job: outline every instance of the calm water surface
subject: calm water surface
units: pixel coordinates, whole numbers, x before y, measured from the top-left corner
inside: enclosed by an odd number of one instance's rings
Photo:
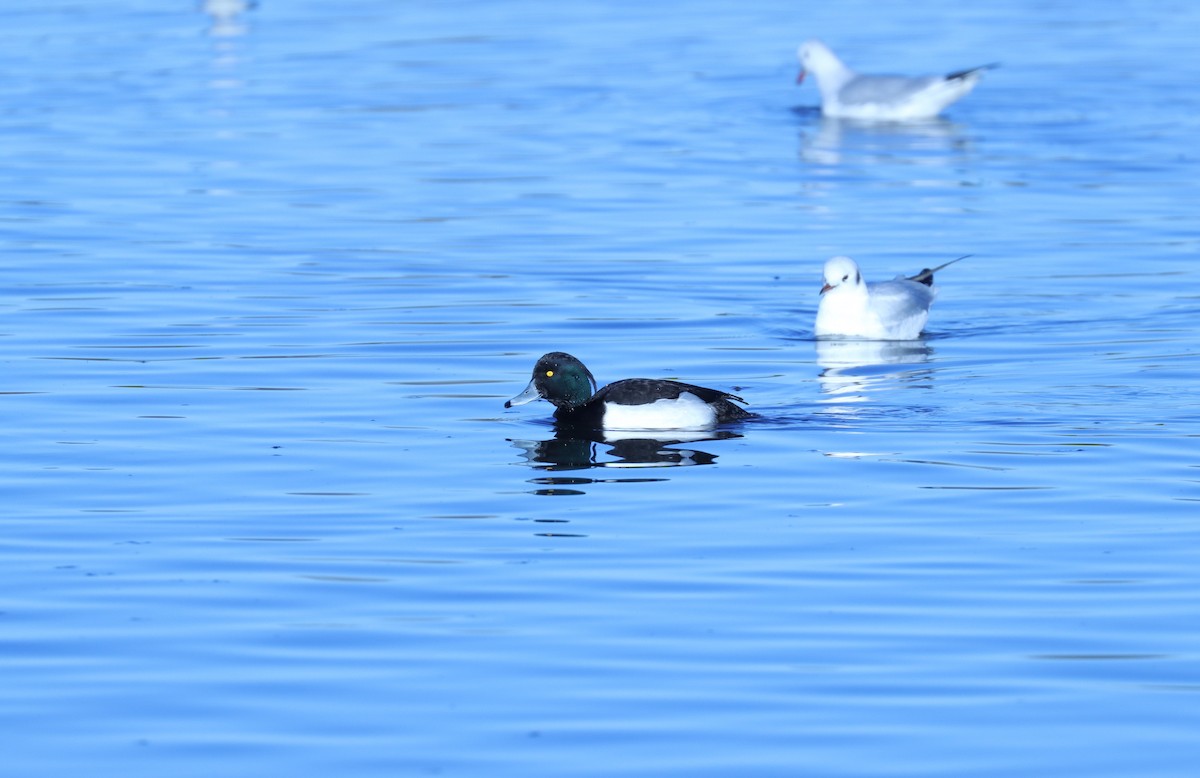
[[[95,775],[1192,776],[1200,751],[1200,512],[1199,100],[1193,5],[1136,3],[879,6],[868,4],[352,2],[266,3],[244,14],[207,14],[193,2],[10,7],[0,37],[3,260],[0,264],[0,404],[7,442],[0,450],[0,653],[4,775]],[[583,440],[555,433],[546,403],[504,411],[542,352],[572,351],[604,382],[634,375],[672,377],[739,392],[760,417],[739,426],[688,437]],[[795,45],[818,34],[864,70],[934,71],[1004,62],[943,120],[915,127],[823,122],[813,87],[795,88]],[[914,344],[815,343],[810,334],[824,259],[849,253],[877,280],[972,253],[944,274],[927,338]]]

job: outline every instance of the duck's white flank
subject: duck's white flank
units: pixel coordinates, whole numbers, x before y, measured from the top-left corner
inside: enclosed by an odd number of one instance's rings
[[[676,399],[660,399],[654,402],[636,405],[622,405],[606,403],[603,424],[606,429],[619,429],[632,430],[701,429],[716,425],[716,415],[712,407],[691,392],[684,392]]]

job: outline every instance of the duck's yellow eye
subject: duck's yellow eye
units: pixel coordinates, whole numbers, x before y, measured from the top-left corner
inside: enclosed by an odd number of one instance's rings
[[[547,370],[545,374],[547,378],[548,377],[553,377],[554,375],[554,371],[552,370]]]

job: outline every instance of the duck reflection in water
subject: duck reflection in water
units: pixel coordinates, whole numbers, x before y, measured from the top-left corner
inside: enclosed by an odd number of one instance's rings
[[[559,423],[556,427],[554,437],[543,440],[509,439],[515,447],[521,449],[527,462],[541,469],[553,471],[564,471],[597,468],[632,468],[689,466],[714,464],[718,456],[687,444],[743,437],[736,432],[725,430],[683,431],[613,431],[593,430]]]

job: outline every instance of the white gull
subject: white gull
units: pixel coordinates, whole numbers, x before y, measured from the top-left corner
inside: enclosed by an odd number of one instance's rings
[[[925,269],[911,277],[900,275],[889,281],[866,283],[856,262],[849,257],[839,256],[828,260],[824,267],[824,280],[813,333],[818,337],[850,337],[877,340],[910,340],[918,338],[928,320],[930,307],[937,293],[933,285],[934,273],[970,255],[966,255],[932,269]]]
[[[823,115],[836,118],[888,121],[930,119],[972,90],[984,71],[997,66],[992,64],[937,76],[868,75],[857,73],[848,67],[821,41],[809,40],[800,47],[798,54],[802,68],[796,83],[802,82],[809,71],[814,75],[821,95]]]

